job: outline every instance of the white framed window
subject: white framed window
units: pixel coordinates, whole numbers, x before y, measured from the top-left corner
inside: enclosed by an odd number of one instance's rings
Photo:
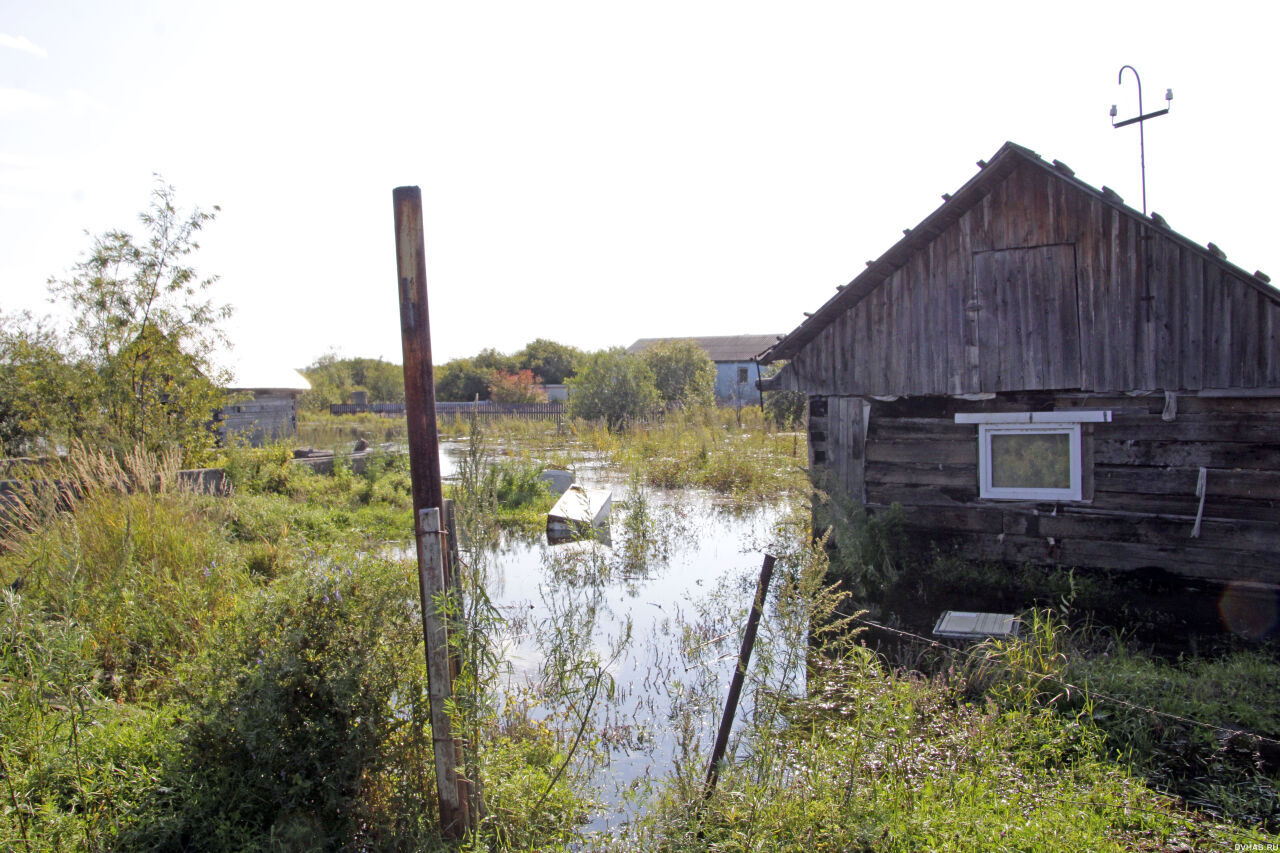
[[[1083,499],[1084,461],[1082,451],[1082,423],[1111,421],[1110,411],[1065,411],[1033,413],[965,413],[956,415],[956,423],[976,423],[979,428],[979,498],[1002,500],[1040,500],[1079,501]]]

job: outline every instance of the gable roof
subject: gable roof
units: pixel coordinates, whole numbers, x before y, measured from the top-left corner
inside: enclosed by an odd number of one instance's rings
[[[306,391],[311,389],[311,384],[301,372],[293,368],[278,364],[238,361],[230,369],[231,377],[225,388],[230,391],[269,390]]]
[[[639,339],[626,349],[629,354],[638,354],[659,343],[670,341],[689,340],[706,352],[713,362],[738,362],[753,361],[760,354],[778,341],[779,336],[775,334],[762,335],[708,336],[691,337],[647,338]]]
[[[1020,165],[1029,164],[1089,195],[1123,215],[1137,221],[1202,256],[1280,305],[1280,293],[1261,272],[1250,273],[1226,261],[1225,254],[1212,243],[1202,246],[1176,232],[1156,212],[1148,216],[1124,204],[1123,199],[1108,187],[1098,189],[1078,179],[1069,167],[1057,160],[1046,162],[1035,151],[1007,141],[988,162],[979,161],[979,172],[953,194],[943,196],[944,203],[876,260],[868,262],[867,269],[854,278],[796,328],[761,355],[760,362],[765,364],[794,357],[846,310],[856,304],[906,264],[907,260],[978,204]]]

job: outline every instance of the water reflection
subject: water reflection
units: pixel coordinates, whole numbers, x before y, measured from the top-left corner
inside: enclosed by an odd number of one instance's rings
[[[725,507],[704,494],[652,492],[611,483],[619,495],[612,526],[615,547],[592,541],[550,545],[543,541],[508,536],[489,558],[487,591],[492,603],[507,616],[506,659],[510,666],[509,691],[539,699],[531,714],[556,722],[567,747],[581,729],[590,735],[579,747],[577,771],[594,784],[603,807],[588,827],[600,831],[626,820],[640,809],[650,780],[660,779],[681,765],[706,762],[706,746],[714,731],[738,640],[736,621],[749,604],[753,578],[781,510],[777,507]]]

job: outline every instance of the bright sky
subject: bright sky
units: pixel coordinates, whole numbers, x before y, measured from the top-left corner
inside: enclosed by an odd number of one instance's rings
[[[240,356],[303,367],[325,352],[400,360],[391,193],[395,186],[417,183],[423,191],[434,355],[439,362],[490,347],[510,352],[541,336],[593,350],[654,336],[786,333],[966,181],[1008,139],[1065,162],[1088,184],[1109,186],[1140,208],[1137,126],[1113,131],[1107,110],[1137,115],[1137,87],[1121,65],[1138,67],[1146,111],[1161,108],[1166,87],[1174,90],[1172,113],[1146,124],[1148,205],[1196,243],[1216,242],[1236,264],[1280,276],[1275,199],[1280,196],[1275,45],[1280,6],[1267,3],[990,3],[518,2],[310,3],[34,2],[0,0],[0,311],[50,312],[44,282],[65,272],[90,245],[85,233],[136,226],[158,171],[186,205],[223,208],[202,239],[198,268],[220,276],[215,295],[237,311],[227,328]]]

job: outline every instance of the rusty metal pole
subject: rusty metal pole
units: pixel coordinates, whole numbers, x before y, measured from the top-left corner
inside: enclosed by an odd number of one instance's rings
[[[457,770],[457,747],[446,708],[452,693],[446,614],[441,606],[448,594],[441,521],[442,498],[429,326],[421,195],[418,187],[398,187],[393,192],[394,213],[408,436],[424,638],[429,681],[430,718],[442,830],[448,838],[461,838],[469,829],[468,803]]]
[[[754,601],[749,613],[742,641],[738,662],[732,678],[721,723],[707,772],[704,798],[709,798],[716,787],[720,766],[726,751],[747,668],[752,652],[760,620],[765,603],[775,560],[773,555],[765,554]]]

